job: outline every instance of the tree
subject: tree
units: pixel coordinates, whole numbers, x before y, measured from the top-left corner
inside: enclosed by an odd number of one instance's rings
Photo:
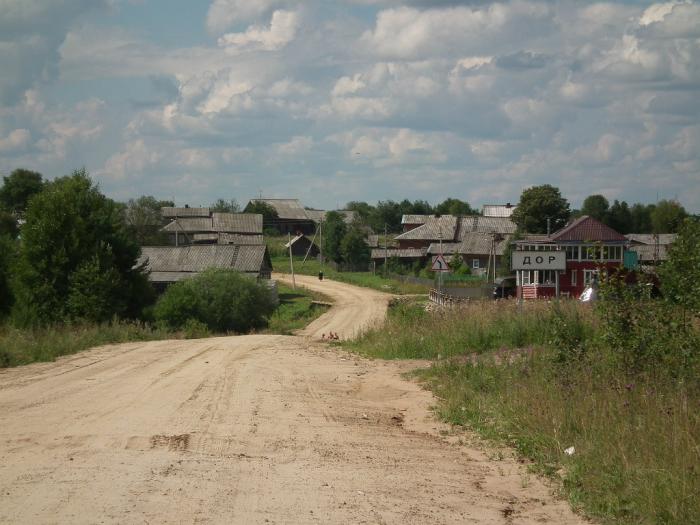
[[[240,205],[235,198],[228,201],[220,198],[210,206],[211,211],[215,212],[234,213],[240,213],[241,209]]]
[[[453,198],[448,198],[436,206],[435,213],[442,215],[452,215],[456,216],[465,215],[475,215],[479,214],[478,210],[472,209],[468,202]]]
[[[682,225],[684,220],[688,215],[686,211],[681,204],[674,200],[661,200],[656,205],[651,214],[652,229],[654,233],[674,233],[678,232]]]
[[[632,222],[631,231],[635,233],[652,233],[652,229],[651,215],[656,206],[652,204],[646,205],[639,203],[635,203],[630,210]]]
[[[345,206],[345,210],[353,211],[357,213],[360,219],[363,224],[367,224],[370,217],[375,208],[366,202],[362,201],[349,201]]]
[[[4,210],[0,210],[0,236],[6,235],[12,238],[16,238],[19,232],[17,220],[14,215]]]
[[[603,222],[621,234],[627,234],[633,232],[633,218],[627,203],[624,201],[620,202],[616,199],[610,209],[606,220]]]
[[[686,219],[678,232],[678,237],[668,250],[668,259],[660,268],[661,287],[665,297],[669,302],[680,305],[694,314],[700,314],[700,221],[693,219]]]
[[[370,249],[366,241],[365,233],[358,227],[354,226],[346,233],[341,242],[340,251],[344,261],[356,268],[361,267],[366,270],[370,260]]]
[[[50,183],[30,201],[22,231],[22,243],[17,268],[17,291],[15,307],[15,317],[18,323],[26,325],[46,324],[71,319],[86,319],[92,321],[106,321],[114,316],[135,317],[139,315],[143,306],[153,297],[144,270],[136,265],[141,250],[135,240],[130,236],[118,204],[102,195],[84,170],[78,170],[70,176],[60,178]],[[106,305],[93,312],[91,308],[97,304]]]
[[[130,231],[140,246],[166,244],[168,235],[160,230],[165,224],[161,211],[161,207],[167,207],[174,206],[173,201],[160,201],[152,196],[142,196],[137,199],[130,199],[126,204],[123,211],[126,223]]]
[[[12,267],[16,253],[16,241],[9,236],[0,234],[0,318],[2,318],[8,313],[13,302],[13,296],[11,283]]]
[[[522,191],[519,204],[513,213],[512,219],[522,231],[530,233],[547,233],[548,218],[550,222],[550,231],[553,232],[565,225],[570,215],[569,201],[562,197],[558,188],[546,184],[532,187]]]
[[[3,185],[0,189],[0,207],[4,208],[8,211],[16,215],[22,215],[26,209],[28,203],[32,196],[40,192],[44,185],[42,175],[36,172],[24,169],[15,169],[9,177],[3,177]]]
[[[279,217],[276,209],[266,202],[258,200],[251,200],[244,210],[244,213],[261,214],[263,217],[263,225],[264,229],[276,228]]]
[[[334,211],[327,212],[323,225],[323,250],[325,257],[339,264],[343,259],[341,248],[341,243],[347,232],[347,226],[344,221],[343,216]]]
[[[389,232],[397,232],[401,230],[401,221],[403,212],[402,212],[399,204],[391,200],[386,201],[379,201],[370,216],[369,223],[374,231],[384,231],[385,225]]]
[[[579,213],[581,215],[587,215],[602,222],[606,221],[609,210],[609,202],[603,195],[595,194],[587,197],[583,202],[582,208]]]

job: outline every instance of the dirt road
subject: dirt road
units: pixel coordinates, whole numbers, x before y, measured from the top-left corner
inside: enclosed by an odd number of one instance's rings
[[[477,448],[448,443],[438,432],[443,428],[430,417],[431,395],[398,375],[406,364],[367,361],[314,341],[319,332],[334,330],[344,337],[383,315],[387,296],[334,282],[300,278],[301,282],[332,297],[338,304],[299,336],[251,336],[125,344],[99,348],[50,363],[0,371],[0,523],[558,523],[580,523],[565,504],[554,500],[547,489],[512,460],[494,460]]]

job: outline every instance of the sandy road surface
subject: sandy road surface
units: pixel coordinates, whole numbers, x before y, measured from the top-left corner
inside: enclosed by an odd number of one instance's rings
[[[438,435],[439,426],[430,417],[431,396],[397,374],[405,364],[367,361],[328,347],[308,337],[246,336],[189,341],[165,341],[102,347],[51,363],[0,371],[0,523],[579,523],[564,504],[553,500],[546,488],[509,460],[493,461],[477,449],[449,444]],[[344,336],[382,314],[386,298],[380,294],[328,281],[322,283],[309,279],[306,283],[333,297],[339,303],[304,333],[311,336],[329,328]]]

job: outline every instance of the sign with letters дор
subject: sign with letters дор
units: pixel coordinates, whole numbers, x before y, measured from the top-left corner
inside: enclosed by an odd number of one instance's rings
[[[511,270],[566,270],[566,251],[514,251],[512,254],[512,259]]]

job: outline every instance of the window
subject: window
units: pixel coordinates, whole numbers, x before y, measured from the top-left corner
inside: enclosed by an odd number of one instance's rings
[[[534,271],[530,271],[529,270],[525,271],[522,271],[522,283],[523,285],[527,285],[534,284]]]
[[[600,247],[593,245],[581,246],[581,260],[598,260],[600,255]]]
[[[571,272],[570,283],[572,286],[576,286],[577,284],[577,271],[576,269],[572,269]]]
[[[597,270],[584,269],[583,272],[584,281],[583,282],[584,286],[588,286],[595,280],[597,280],[597,274],[598,274]]]
[[[479,259],[473,259],[472,262],[472,268],[475,269],[479,269],[480,267],[480,263]]]
[[[554,285],[556,282],[556,270],[540,270],[539,273],[539,283],[541,284]]]
[[[569,260],[578,260],[579,258],[579,246],[567,246],[566,249],[566,259]]]

